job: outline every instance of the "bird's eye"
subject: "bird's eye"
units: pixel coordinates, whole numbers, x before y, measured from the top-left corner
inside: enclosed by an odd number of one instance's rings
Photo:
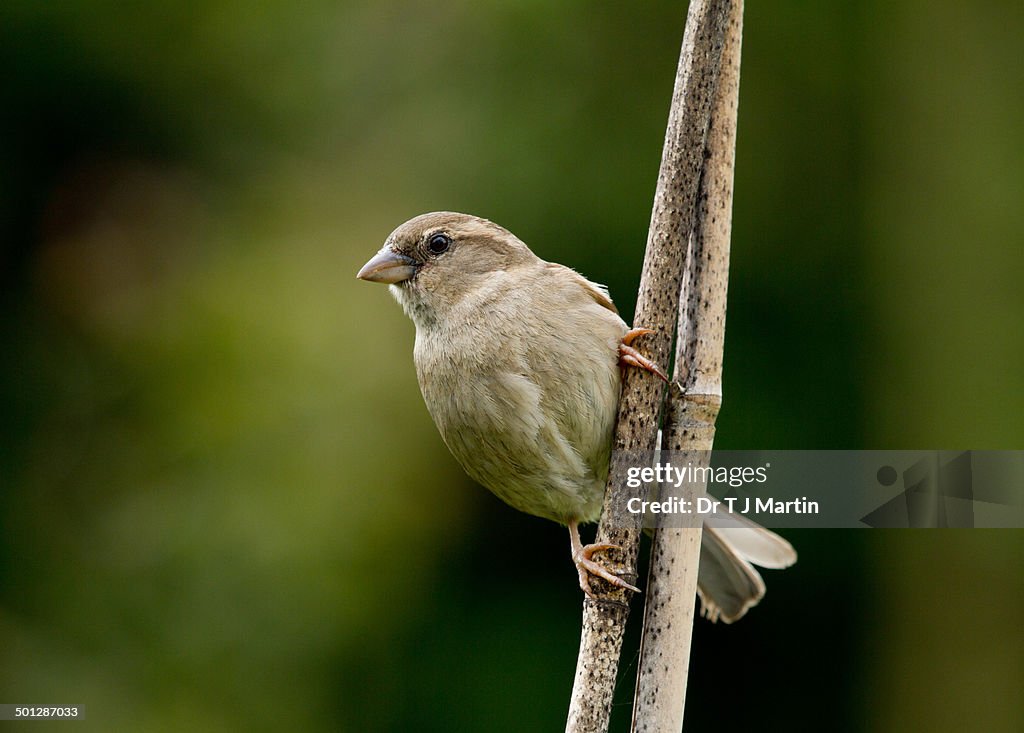
[[[450,248],[452,241],[450,237],[441,233],[432,235],[427,243],[427,247],[430,253],[434,255],[439,255],[445,252]]]

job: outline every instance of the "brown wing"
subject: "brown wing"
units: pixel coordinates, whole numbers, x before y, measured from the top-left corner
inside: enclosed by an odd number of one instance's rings
[[[581,286],[586,293],[596,302],[617,315],[618,313],[617,309],[611,300],[607,289],[603,286],[592,282],[571,268],[555,263],[547,263],[547,268],[565,275]]]

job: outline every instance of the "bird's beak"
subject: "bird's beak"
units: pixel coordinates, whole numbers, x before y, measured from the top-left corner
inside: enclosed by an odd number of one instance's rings
[[[357,278],[368,281],[390,284],[402,282],[411,279],[416,271],[417,262],[412,258],[394,251],[389,247],[385,247],[366,263],[357,274]]]

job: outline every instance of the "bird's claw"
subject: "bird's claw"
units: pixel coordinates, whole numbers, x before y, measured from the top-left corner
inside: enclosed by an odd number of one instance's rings
[[[580,587],[588,597],[595,598],[595,595],[590,586],[590,574],[601,578],[614,586],[630,590],[639,593],[639,589],[608,570],[591,558],[593,554],[600,551],[612,549],[621,549],[618,545],[602,543],[597,543],[583,546],[571,556],[578,570]]]
[[[667,383],[669,382],[669,378],[656,363],[644,356],[636,349],[631,346],[632,342],[639,336],[654,333],[652,329],[640,328],[634,328],[627,332],[622,339],[619,349],[620,364],[638,367],[654,374]]]

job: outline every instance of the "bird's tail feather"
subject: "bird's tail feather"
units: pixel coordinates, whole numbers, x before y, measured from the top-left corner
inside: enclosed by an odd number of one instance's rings
[[[738,515],[728,515],[721,517],[705,518],[698,583],[698,594],[701,600],[702,615],[713,621],[721,620],[729,624],[739,619],[765,595],[765,584],[753,565],[775,569],[788,567],[796,561],[796,552],[788,542],[776,534]]]

